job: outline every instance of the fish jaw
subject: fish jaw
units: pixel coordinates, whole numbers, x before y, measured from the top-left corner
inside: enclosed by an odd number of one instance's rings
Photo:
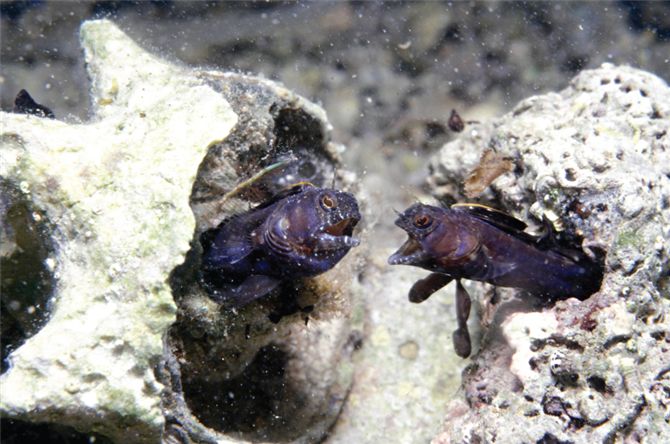
[[[319,251],[337,250],[345,248],[347,249],[358,246],[361,241],[357,238],[352,236],[354,228],[361,219],[356,216],[344,218],[343,219],[330,225],[321,228],[319,234],[316,235],[317,243],[316,249]]]
[[[419,241],[416,240],[411,237],[408,237],[404,244],[393,254],[388,259],[388,263],[391,265],[419,265],[427,259],[427,256],[422,247]]]

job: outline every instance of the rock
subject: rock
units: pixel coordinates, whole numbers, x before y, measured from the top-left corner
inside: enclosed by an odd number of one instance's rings
[[[601,289],[584,302],[570,299],[539,308],[538,301],[512,290],[510,300],[501,302],[493,323],[483,339],[482,351],[464,374],[463,384],[470,410],[448,418],[435,442],[459,442],[478,436],[486,442],[494,435],[499,442],[544,442],[548,439],[578,443],[601,442],[628,437],[658,442],[668,437],[667,408],[655,400],[660,386],[670,389],[667,378],[670,349],[668,342],[670,298],[668,291],[668,249],[670,234],[670,89],[662,80],[644,71],[605,64],[601,68],[580,73],[563,92],[532,97],[519,103],[509,114],[490,122],[469,127],[461,139],[444,146],[431,163],[430,183],[436,196],[443,201],[463,200],[463,182],[485,149],[494,149],[499,155],[514,159],[515,169],[498,177],[483,194],[483,200],[524,220],[539,221],[544,214],[594,257],[604,255],[605,274]],[[476,386],[484,380],[490,383],[484,394]],[[521,302],[522,306],[510,311],[509,305]],[[463,404],[457,399],[451,409]],[[508,408],[497,407],[504,401]]]
[[[3,112],[2,147],[3,209],[9,209],[1,227],[13,240],[1,254],[24,268],[46,263],[46,295],[52,287],[46,324],[22,345],[19,337],[9,358],[9,368],[0,378],[2,415],[13,420],[55,423],[106,436],[117,442],[156,442],[163,435],[166,440],[224,442],[248,439],[320,440],[337,417],[352,381],[350,336],[361,328],[349,314],[359,302],[350,295],[360,266],[361,248],[327,274],[287,285],[281,293],[235,311],[223,310],[198,286],[199,234],[258,201],[258,196],[221,199],[233,187],[279,157],[291,154],[301,157],[300,176],[318,185],[334,182],[338,188],[352,189],[353,176],[338,164],[341,147],[330,142],[330,127],[323,110],[271,81],[242,75],[191,69],[166,62],[144,51],[108,20],[86,22],[81,30],[95,113],[89,123],[72,123]],[[41,244],[42,256],[21,259],[16,253],[31,243]],[[286,312],[285,301],[295,299],[300,307],[313,306],[310,314]],[[38,237],[28,239],[19,228],[23,219]],[[26,302],[19,299],[12,306],[22,310]],[[279,320],[268,319],[279,310]]]
[[[10,368],[0,379],[3,396],[0,405],[3,415],[33,421],[57,422],[90,431],[98,431],[119,441],[153,441],[161,432],[164,421],[161,409],[161,386],[152,370],[163,354],[163,336],[176,317],[167,275],[184,260],[195,225],[188,197],[199,164],[209,145],[225,138],[238,120],[226,100],[197,78],[144,52],[108,21],[89,22],[82,27],[81,37],[92,81],[92,91],[96,114],[89,124],[73,124],[25,115],[2,113],[2,176],[9,186],[21,190],[21,198],[40,211],[50,230],[44,242],[56,245],[47,260],[55,282],[50,319],[44,327],[10,355]]]

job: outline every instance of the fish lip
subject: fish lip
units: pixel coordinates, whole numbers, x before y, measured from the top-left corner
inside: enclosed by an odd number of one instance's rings
[[[394,253],[388,258],[388,263],[391,265],[410,265],[418,263],[424,257],[424,253],[419,242],[411,237],[408,237],[404,244]]]

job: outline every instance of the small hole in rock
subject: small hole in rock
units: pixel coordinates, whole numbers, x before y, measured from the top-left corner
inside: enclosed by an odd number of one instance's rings
[[[608,389],[605,380],[601,377],[596,375],[592,375],[587,378],[587,382],[589,386],[600,393],[607,393]]]

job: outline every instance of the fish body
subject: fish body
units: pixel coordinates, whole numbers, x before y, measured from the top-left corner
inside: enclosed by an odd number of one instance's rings
[[[572,296],[583,299],[593,293],[599,286],[600,282],[592,264],[576,252],[567,252],[563,249],[541,248],[537,238],[518,229],[526,224],[509,216],[499,222],[472,212],[468,206],[455,206],[449,209],[420,204],[415,204],[399,216],[396,224],[408,233],[410,239],[388,260],[392,264],[403,264],[417,266],[447,275],[454,279],[467,279],[485,282],[498,286],[521,288],[533,293],[553,298],[568,297]]]
[[[351,248],[360,242],[351,235],[360,218],[356,197],[348,193],[332,189],[319,188],[307,183],[300,183],[278,194],[266,202],[248,211],[225,220],[216,229],[203,233],[200,240],[203,247],[202,266],[203,277],[215,299],[234,307],[240,307],[268,293],[283,281],[318,275],[332,268],[344,257]]]
[[[601,270],[581,252],[566,249],[557,245],[550,232],[546,238],[537,237],[524,232],[526,224],[512,217],[480,205],[455,205],[448,209],[416,203],[399,215],[395,223],[409,235],[402,247],[388,259],[391,265],[413,265],[432,271],[430,275],[416,282],[409,291],[409,301],[419,304],[453,280],[457,281],[456,295],[457,327],[453,335],[454,349],[459,356],[466,357],[471,354],[471,344],[467,324],[472,301],[459,280],[467,279],[490,283],[497,286],[521,288],[538,295],[553,299],[572,297],[584,299],[599,289],[602,278]]]

